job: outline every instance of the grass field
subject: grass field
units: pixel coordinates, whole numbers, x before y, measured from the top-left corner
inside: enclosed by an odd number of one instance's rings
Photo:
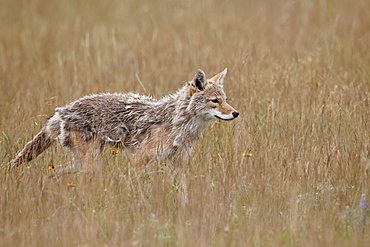
[[[0,246],[326,246],[368,246],[370,242],[370,208],[359,204],[362,194],[370,198],[370,1],[318,0],[177,1],[171,0],[146,1],[48,0],[0,0]],[[29,164],[8,173],[6,164],[41,128],[54,109],[85,95],[100,92],[124,92],[133,91],[158,97],[174,92],[193,76],[196,70],[201,67],[209,77],[225,68],[229,69],[225,84],[230,104],[240,112],[240,117],[231,122],[214,122],[201,138],[189,163],[184,164],[179,174],[173,174],[168,167],[149,166],[144,169],[135,168],[129,156],[111,154],[106,150],[103,169],[91,183],[80,183],[81,175],[67,175],[57,180],[47,179],[47,165],[65,163],[69,158],[69,153],[57,144]]]

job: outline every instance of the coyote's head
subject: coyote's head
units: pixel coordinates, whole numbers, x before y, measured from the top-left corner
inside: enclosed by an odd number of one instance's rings
[[[192,81],[188,82],[188,94],[190,98],[190,102],[188,108],[188,110],[199,116],[202,116],[207,119],[216,119],[227,120],[229,121],[235,119],[240,114],[235,109],[226,102],[227,98],[225,93],[223,89],[223,83],[228,69],[224,69],[223,71],[217,74],[210,79],[206,79],[206,75],[202,70],[198,70],[195,75]]]

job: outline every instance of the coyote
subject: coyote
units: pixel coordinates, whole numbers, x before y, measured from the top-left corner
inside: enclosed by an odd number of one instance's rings
[[[193,144],[197,141],[212,119],[219,119],[229,121],[238,117],[239,113],[226,102],[226,96],[223,89],[223,84],[227,69],[225,69],[208,80],[203,70],[198,70],[193,79],[175,93],[156,100],[149,96],[144,96],[134,93],[97,94],[81,98],[63,107],[56,108],[54,116],[50,117],[42,129],[10,163],[11,168],[32,160],[58,140],[62,146],[69,147],[73,154],[73,161],[56,169],[55,177],[66,173],[74,173],[84,170],[88,171],[93,168],[98,166],[104,146],[108,144],[125,152],[134,154],[134,163],[138,165],[159,161],[164,162],[186,162],[190,156]]]

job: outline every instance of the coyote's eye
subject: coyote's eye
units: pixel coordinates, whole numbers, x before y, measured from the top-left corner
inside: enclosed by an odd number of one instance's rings
[[[212,99],[209,101],[212,101],[214,103],[219,103],[219,101],[216,97],[216,99]]]

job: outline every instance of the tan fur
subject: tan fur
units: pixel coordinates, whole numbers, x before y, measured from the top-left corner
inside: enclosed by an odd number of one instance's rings
[[[220,82],[219,82],[222,77],[224,77],[227,71],[227,69],[226,69],[221,72],[217,74],[211,78],[210,77],[210,81],[211,81],[215,82],[216,85],[220,85]]]
[[[73,161],[58,168],[55,174],[57,176],[67,173],[77,172],[82,170],[92,172],[98,171],[101,166],[101,153],[105,145],[121,148],[126,152],[134,154],[135,163],[140,166],[155,162],[183,163],[188,161],[193,145],[197,141],[212,119],[232,120],[240,114],[226,102],[226,96],[223,90],[223,83],[227,69],[207,80],[203,71],[198,70],[193,79],[176,93],[165,97],[160,100],[156,100],[150,97],[131,93],[127,94],[101,94],[83,97],[63,107],[56,108],[56,113],[47,122],[45,126],[10,163],[11,167],[15,167],[36,157],[47,148],[52,145],[56,138],[64,146],[69,147],[75,156]]]
[[[161,154],[160,150],[166,150],[170,149],[172,144],[174,140],[174,138],[169,138],[167,137],[171,136],[170,130],[166,130],[163,126],[164,125],[159,125],[155,127],[154,127],[152,131],[152,135],[148,139],[144,140],[135,154],[135,164],[139,166],[142,166],[146,164],[151,162],[155,162],[157,160],[152,160],[153,158],[157,158]]]

